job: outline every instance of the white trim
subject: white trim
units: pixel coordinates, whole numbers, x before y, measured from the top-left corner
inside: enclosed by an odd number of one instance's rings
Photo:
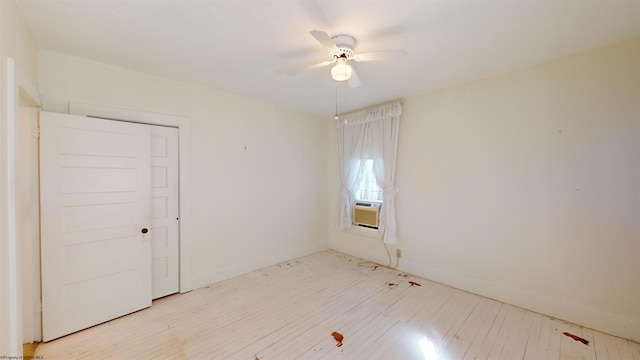
[[[16,75],[17,83],[19,90],[24,92],[30,100],[31,100],[35,103],[29,105],[35,107],[40,107],[42,103],[42,98],[36,86],[28,80],[28,78],[19,67],[16,71]]]
[[[21,325],[21,343],[27,343],[38,342],[42,340],[41,314],[41,295],[40,244],[40,223],[39,218],[40,214],[38,209],[37,219],[29,218],[35,222],[29,224],[34,226],[35,238],[23,239],[19,241],[17,251],[20,257],[17,265],[19,269],[19,285],[21,289],[19,302],[21,307],[21,311],[19,321]],[[14,138],[22,141],[27,139],[18,139],[19,133],[20,122],[28,121],[30,125],[34,125],[28,138],[30,150],[35,150],[36,161],[28,165],[36,168],[39,177],[39,140],[37,134],[32,132],[38,129],[39,125],[38,111],[40,107],[40,97],[38,93],[33,93],[35,88],[22,73],[18,67],[16,71],[18,88],[16,94],[18,100],[16,104],[19,111],[14,114],[17,128],[14,129]],[[35,199],[39,199],[39,178],[35,188],[30,188]],[[25,210],[16,202],[16,212],[19,213]],[[27,108],[29,118],[24,118],[23,106]],[[20,149],[16,148],[16,159],[18,158]],[[16,179],[16,185],[21,181],[25,179]],[[26,260],[26,264],[21,262]]]
[[[189,209],[190,199],[188,188],[189,180],[189,118],[180,116],[153,113],[75,102],[69,102],[69,113],[73,115],[90,116],[155,125],[178,127],[179,131],[179,165],[180,177],[179,186],[180,238],[179,256],[180,260],[180,279],[179,291],[183,293],[193,290],[191,268],[189,222],[191,218]]]
[[[5,58],[6,70],[6,149],[6,211],[7,258],[6,267],[2,269],[7,273],[8,289],[2,289],[3,293],[6,293],[8,306],[8,321],[5,328],[8,332],[9,351],[11,355],[22,355],[23,333],[24,326],[22,289],[26,286],[39,286],[39,272],[29,273],[23,273],[18,258],[21,246],[18,242],[17,235],[17,219],[16,186],[17,166],[16,161],[17,129],[18,114],[16,110],[18,106],[18,100],[21,95],[30,101],[30,106],[39,107],[41,103],[41,97],[36,87],[16,64],[14,59],[10,57]],[[40,318],[41,314],[38,308],[33,308],[34,316]],[[26,339],[26,341],[39,340],[40,336],[36,334],[34,339]],[[32,328],[34,334],[39,333],[40,329]],[[26,324],[31,328],[34,324]],[[34,260],[39,262],[39,258]]]
[[[17,247],[16,226],[16,202],[15,189],[16,167],[16,143],[15,122],[16,94],[15,63],[13,58],[7,56],[6,61],[6,152],[7,166],[6,170],[7,184],[7,200],[7,224],[8,262],[8,293],[7,293],[9,309],[9,336],[10,354],[22,354],[22,334],[20,320],[21,315],[20,302],[21,288],[18,279]]]
[[[364,227],[357,225],[352,225],[351,227],[345,230],[346,231],[355,234],[380,240],[383,240],[381,232],[377,229]]]
[[[413,274],[444,284],[526,309],[587,327],[627,339],[640,341],[640,319],[629,318],[555,298],[546,297],[539,294],[481,279],[465,274],[454,272],[433,266],[408,260],[404,257],[397,269]]]

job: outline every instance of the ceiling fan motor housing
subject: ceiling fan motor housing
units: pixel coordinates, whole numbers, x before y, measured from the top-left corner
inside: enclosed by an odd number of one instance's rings
[[[332,54],[337,60],[338,58],[353,59],[354,57],[354,48],[356,44],[356,40],[352,37],[348,35],[338,35],[331,38],[334,42],[338,48],[338,52],[333,52]]]

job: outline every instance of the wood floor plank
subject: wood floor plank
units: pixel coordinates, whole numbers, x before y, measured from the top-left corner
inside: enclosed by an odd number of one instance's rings
[[[386,296],[388,291],[385,283],[393,279],[393,277],[376,277],[376,282],[370,285],[370,296],[364,296],[361,291],[349,292],[350,296],[343,295],[338,310],[327,316],[327,313],[322,314],[321,321],[305,330],[304,336],[305,342],[313,347],[319,342],[325,344],[335,344],[332,339],[330,334],[334,332],[338,332],[344,335],[348,334],[350,329],[349,323],[352,322],[356,324],[364,320],[378,309],[383,309],[388,307],[400,298],[399,295],[393,296]],[[282,352],[280,356],[286,359],[298,358],[309,349],[294,342],[289,344],[287,350]],[[315,349],[316,357],[323,357],[325,352],[330,351],[334,352],[331,346],[325,346],[321,349]],[[340,349],[342,353],[345,349]]]
[[[625,344],[621,345],[623,346],[627,345],[632,355],[634,360],[640,360],[640,344],[629,340],[625,340]]]
[[[352,359],[363,358],[369,358],[369,346],[375,346],[383,349],[385,345],[390,346],[395,342],[399,336],[405,336],[408,329],[412,328],[411,322],[415,320],[418,314],[418,319],[422,317],[422,310],[430,311],[424,304],[433,300],[443,288],[434,286],[424,287],[412,285],[418,279],[410,278],[399,278],[393,287],[388,291],[393,292],[399,292],[403,297],[389,308],[379,312],[369,320],[367,326],[358,334],[354,334],[354,340],[357,344],[353,347],[353,351],[349,349]]]
[[[499,334],[503,326],[507,316],[507,314],[512,307],[505,304],[501,304],[499,311],[495,318],[493,320],[490,328],[483,340],[482,345],[478,351],[471,354],[469,354],[471,358],[481,360],[485,360],[489,358],[489,354],[493,351],[494,352],[498,351],[497,348],[497,344],[502,340]]]
[[[490,306],[491,300],[484,298],[477,298],[477,303],[467,318],[466,318],[464,323],[456,333],[454,337],[445,350],[445,351],[450,357],[455,358],[462,359],[468,350],[479,331],[480,326],[484,321],[483,317],[486,312],[486,307]]]
[[[396,310],[398,314],[384,314],[385,318],[380,319],[391,326],[382,327],[377,325],[380,320],[373,319],[368,326],[369,331],[363,332],[353,339],[357,342],[352,359],[366,359],[370,358],[370,347],[374,346],[380,349],[391,348],[398,343],[399,339],[403,339],[414,330],[417,331],[419,323],[425,318],[429,317],[435,312],[433,307],[425,306],[427,304],[436,304],[439,302],[438,298],[449,297],[446,293],[448,289],[442,286],[425,286],[424,291],[419,294],[415,291],[417,287],[409,285],[409,277],[396,283],[396,287],[405,290],[406,297],[403,302],[396,304]],[[378,353],[382,354],[383,350]]]
[[[327,315],[338,309],[345,307],[345,302],[354,299],[358,300],[358,296],[369,291],[366,287],[370,287],[372,283],[382,282],[384,278],[388,278],[389,274],[377,273],[384,277],[377,280],[366,279],[366,281],[362,281],[362,276],[354,283],[347,283],[345,287],[339,291],[333,293],[332,299],[324,299],[320,298],[319,300],[326,305],[318,304],[312,307],[310,311],[306,313],[305,317],[299,319],[283,330],[282,334],[274,334],[269,337],[272,338],[276,335],[279,337],[280,342],[288,343],[291,341],[281,341],[291,339],[300,334],[308,331],[308,328],[313,327],[315,323],[324,321]],[[278,345],[274,342],[268,338],[261,341],[270,347]],[[256,349],[262,351],[268,351],[263,347]],[[252,344],[255,347],[260,344]],[[313,298],[318,299],[318,295]]]
[[[534,314],[531,322],[529,335],[523,358],[523,360],[531,360],[542,359],[546,358],[546,353],[540,350],[547,343],[542,343],[542,330],[543,316],[538,314]]]
[[[605,338],[607,336],[600,332],[594,331],[593,346],[596,359],[602,360],[606,360],[613,359],[609,355],[609,353]]]
[[[502,325],[498,334],[498,340],[495,346],[489,354],[488,358],[495,359],[509,358],[509,355],[516,351],[517,344],[515,341],[517,337],[519,330],[523,323],[525,314],[525,310],[513,306],[509,306],[509,310]]]
[[[399,329],[393,334],[386,335],[378,339],[376,345],[382,350],[375,354],[373,358],[386,359],[392,359],[413,358],[415,354],[421,350],[420,346],[421,342],[428,342],[428,344],[435,347],[432,341],[429,337],[433,337],[434,330],[429,327],[428,324],[438,321],[437,317],[456,294],[459,290],[445,287],[435,295],[432,301],[426,302],[424,309],[416,316],[403,328]]]
[[[378,284],[392,279],[395,275],[379,272],[375,274],[360,280],[355,284],[351,284],[344,290],[339,292],[332,298],[323,302],[328,305],[315,307],[307,316],[295,322],[284,335],[284,337],[279,337],[278,341],[259,351],[258,355],[267,356],[275,354],[295,352],[292,348],[298,346],[294,339],[299,338],[305,339],[305,341],[314,341],[308,339],[325,339],[329,338],[331,333],[336,330],[336,318],[343,316],[349,311],[354,311],[363,306],[363,311],[367,310],[365,302],[368,299],[374,299],[378,297],[383,290]]]
[[[522,320],[516,321],[510,331],[511,331],[500,356],[503,359],[523,359],[526,351],[534,314],[526,310],[522,310],[523,315]]]
[[[486,302],[486,306],[482,311],[482,315],[478,320],[476,333],[470,341],[466,341],[468,346],[464,353],[458,358],[467,360],[476,358],[478,354],[487,342],[487,337],[497,318],[502,308],[502,303],[495,301],[495,300],[483,298]]]
[[[347,359],[351,360],[440,358],[449,360],[466,359],[557,359],[614,360],[625,359],[640,360],[640,344],[618,338],[456,289],[389,268],[369,266],[359,259],[334,251],[325,251],[271,266],[200,288],[189,293],[170,296],[154,301],[151,307],[38,346],[34,355],[48,360],[65,359],[147,359],[284,360]],[[586,345],[562,334],[566,331],[590,342]],[[331,334],[335,331],[344,336],[341,347]]]
[[[617,338],[616,337],[615,341],[617,344],[619,351],[620,351],[621,359],[626,360],[633,360],[635,356],[634,355],[634,350],[633,348],[629,346],[629,344],[628,340]]]
[[[549,342],[548,343],[547,350],[548,348],[547,357],[548,360],[560,360],[561,343],[563,335],[561,329],[559,330],[560,322],[555,319],[549,318],[546,322]]]

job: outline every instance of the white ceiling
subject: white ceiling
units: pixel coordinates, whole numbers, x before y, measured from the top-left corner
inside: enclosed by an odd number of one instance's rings
[[[404,48],[409,55],[403,60],[357,63],[356,68],[363,86],[347,90],[346,107],[349,111],[367,106],[484,78],[558,57],[634,37],[640,36],[640,0],[625,1],[613,0],[519,0],[415,1],[230,0],[224,1],[180,0],[17,0],[41,48],[133,70],[179,80],[274,103],[286,107],[320,115],[333,116],[336,105],[336,83],[330,78],[330,66],[293,76],[283,73],[283,69],[329,60],[327,53],[308,32],[314,29],[325,30],[329,35],[346,34],[354,36],[358,42],[356,52]],[[344,85],[339,83],[339,113],[345,110]]]

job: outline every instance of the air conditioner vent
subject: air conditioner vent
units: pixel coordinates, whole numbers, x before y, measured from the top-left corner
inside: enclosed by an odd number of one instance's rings
[[[373,202],[365,202],[359,201],[354,204],[353,211],[353,218],[352,220],[353,224],[363,226],[375,228],[377,229],[379,226],[379,212],[382,205],[381,203]]]

